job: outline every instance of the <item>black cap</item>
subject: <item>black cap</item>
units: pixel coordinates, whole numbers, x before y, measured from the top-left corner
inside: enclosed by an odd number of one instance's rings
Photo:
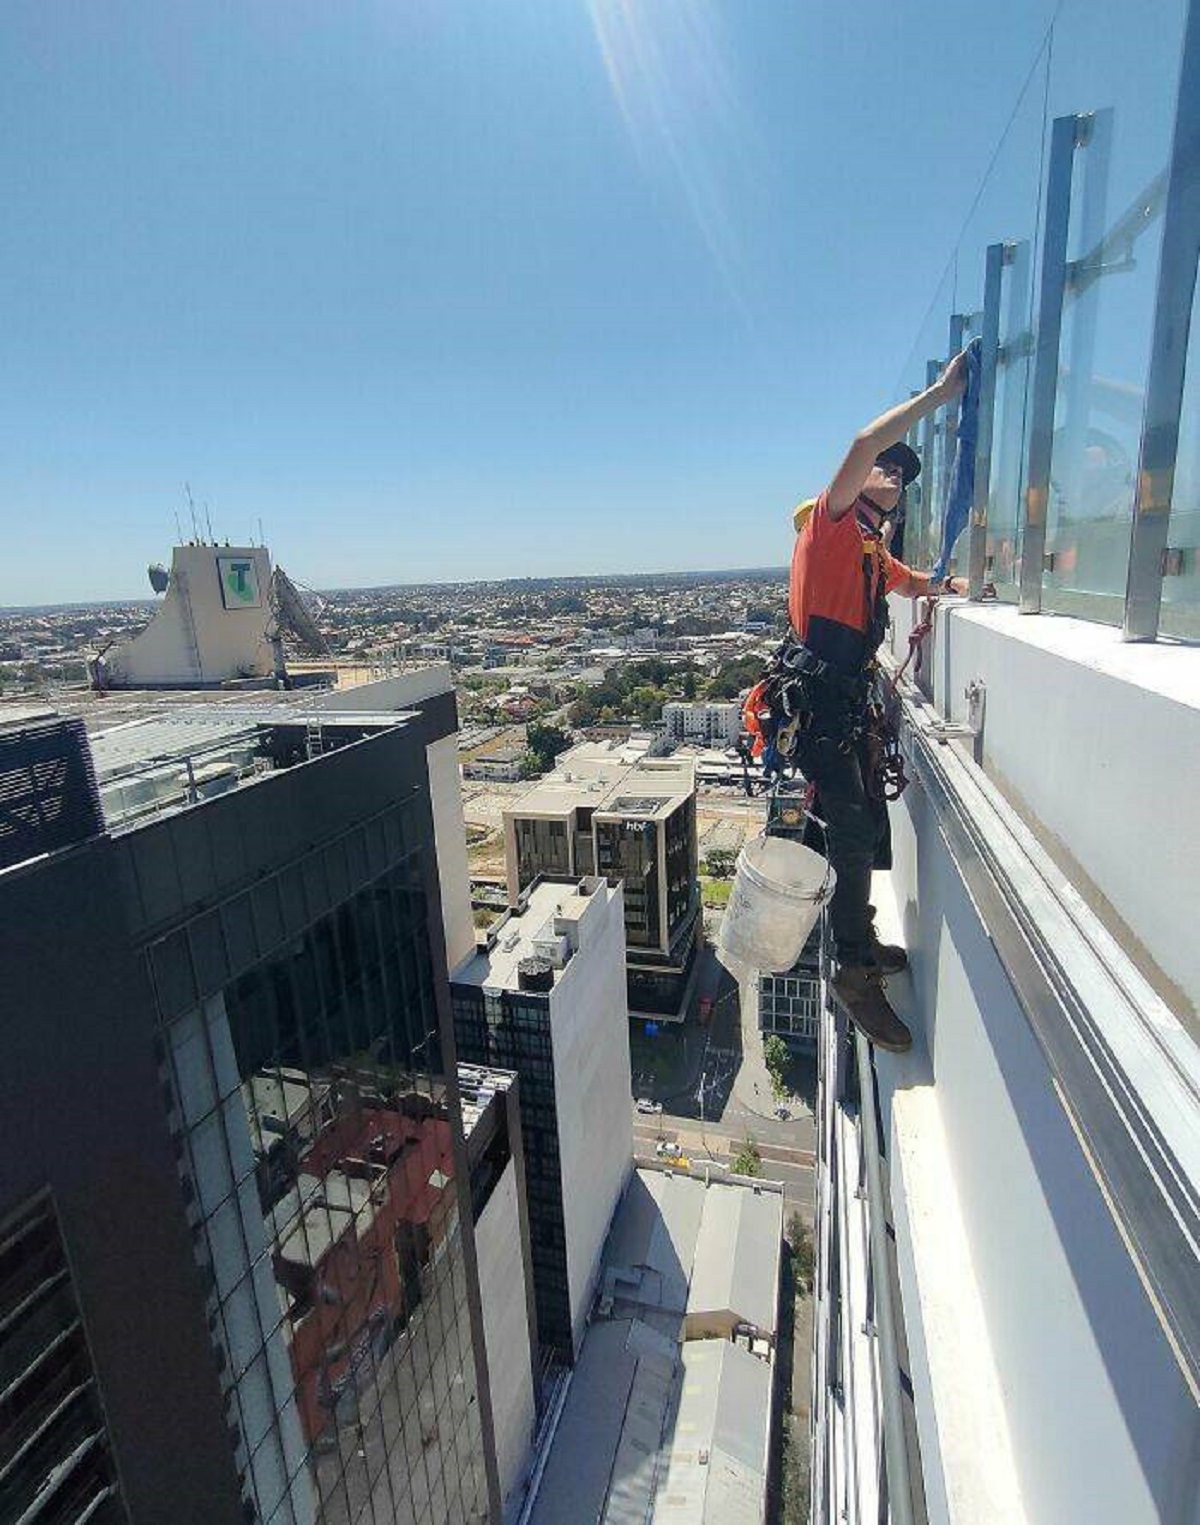
[[[899,442],[880,452],[876,459],[876,463],[891,463],[900,467],[905,488],[921,474],[921,459],[905,442]]]

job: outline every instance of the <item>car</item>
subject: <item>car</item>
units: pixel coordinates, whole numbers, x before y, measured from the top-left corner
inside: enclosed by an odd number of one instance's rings
[[[638,1097],[635,1103],[636,1110],[640,1113],[654,1115],[661,1114],[663,1109],[662,1104],[645,1097]]]
[[[660,1140],[656,1146],[656,1155],[661,1158],[673,1158],[680,1157],[682,1153],[680,1145],[674,1141]]]
[[[774,1114],[777,1119],[786,1121],[790,1119],[790,1113],[788,1108],[784,1103],[776,1106]]]

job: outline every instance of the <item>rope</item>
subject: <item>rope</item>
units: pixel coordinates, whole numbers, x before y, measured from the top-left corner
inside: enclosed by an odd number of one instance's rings
[[[927,609],[924,618],[911,631],[908,639],[909,651],[904,661],[894,675],[890,676],[890,681],[895,692],[909,665],[915,657],[914,676],[921,671],[921,648],[932,630],[935,612],[938,601],[937,595],[932,595],[927,598]]]

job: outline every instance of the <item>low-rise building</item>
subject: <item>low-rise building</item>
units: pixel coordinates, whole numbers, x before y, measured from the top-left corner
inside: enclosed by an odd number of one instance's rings
[[[634,1172],[604,1249],[603,1283],[530,1515],[531,1525],[570,1525],[581,1519],[635,1519],[661,1525],[756,1525],[765,1519],[778,1310],[783,1201],[781,1186],[709,1170],[704,1177],[648,1166]]]
[[[678,743],[691,742],[707,746],[734,746],[741,730],[741,705],[736,701],[706,703],[669,701],[663,705],[662,717],[667,737]]]

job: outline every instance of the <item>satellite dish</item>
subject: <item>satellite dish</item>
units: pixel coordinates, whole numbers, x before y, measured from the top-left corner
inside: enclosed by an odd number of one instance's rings
[[[160,564],[155,563],[148,567],[148,575],[153,591],[159,595],[166,592],[169,582],[169,575],[167,570]]]
[[[272,606],[281,627],[292,635],[305,652],[315,656],[329,655],[328,644],[293,583],[277,563],[272,572],[270,594]]]

